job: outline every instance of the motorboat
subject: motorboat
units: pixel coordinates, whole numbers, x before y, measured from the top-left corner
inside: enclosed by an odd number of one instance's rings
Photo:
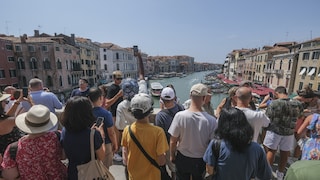
[[[151,93],[153,96],[160,97],[162,89],[163,89],[163,86],[158,82],[154,82],[150,84],[151,88]]]

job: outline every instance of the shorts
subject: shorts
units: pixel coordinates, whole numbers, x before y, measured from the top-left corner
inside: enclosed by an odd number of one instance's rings
[[[288,151],[292,150],[294,141],[295,141],[294,135],[290,135],[286,136],[279,135],[271,131],[267,131],[265,138],[263,142],[263,146],[264,145],[270,149],[275,150],[279,149],[278,148],[282,151]]]
[[[113,159],[112,144],[110,143],[106,144],[105,145],[105,151],[106,149],[105,154],[105,160],[104,158],[103,163],[109,170],[109,168],[113,163]]]

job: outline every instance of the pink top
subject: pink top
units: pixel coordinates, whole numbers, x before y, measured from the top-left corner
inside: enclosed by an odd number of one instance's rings
[[[5,151],[2,164],[3,169],[7,169],[12,168],[17,166],[20,174],[20,180],[27,180],[31,179],[44,180],[59,180],[66,179],[67,170],[65,166],[61,163],[62,148],[55,132],[49,132],[41,136],[34,138],[29,138],[23,137],[19,140],[18,145],[18,150],[16,156],[16,162],[10,158],[9,147]]]

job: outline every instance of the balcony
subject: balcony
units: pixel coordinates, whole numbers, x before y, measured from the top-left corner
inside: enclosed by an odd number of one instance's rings
[[[282,76],[284,72],[283,70],[273,70],[273,73],[277,75],[281,75]]]
[[[291,71],[287,70],[285,74],[287,75],[291,75]]]
[[[269,74],[273,73],[272,72],[272,70],[270,69],[264,69],[264,73]]]

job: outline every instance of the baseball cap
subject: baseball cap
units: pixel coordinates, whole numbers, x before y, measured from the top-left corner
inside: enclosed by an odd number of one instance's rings
[[[123,97],[129,100],[130,100],[135,96],[133,95],[138,94],[139,90],[139,88],[138,84],[136,80],[131,78],[126,78],[122,83]]]
[[[173,89],[171,87],[167,87],[163,89],[161,93],[161,98],[165,100],[171,100],[175,98],[175,94]]]
[[[199,84],[196,84],[191,87],[190,94],[193,96],[201,96],[212,95],[206,91],[208,91],[208,90],[207,86],[201,83],[197,83]]]
[[[131,100],[131,102],[130,107],[132,111],[136,110],[140,110],[143,112],[141,113],[146,113],[148,111],[152,109],[152,101],[149,95],[144,93],[138,93],[140,94],[136,94]]]

